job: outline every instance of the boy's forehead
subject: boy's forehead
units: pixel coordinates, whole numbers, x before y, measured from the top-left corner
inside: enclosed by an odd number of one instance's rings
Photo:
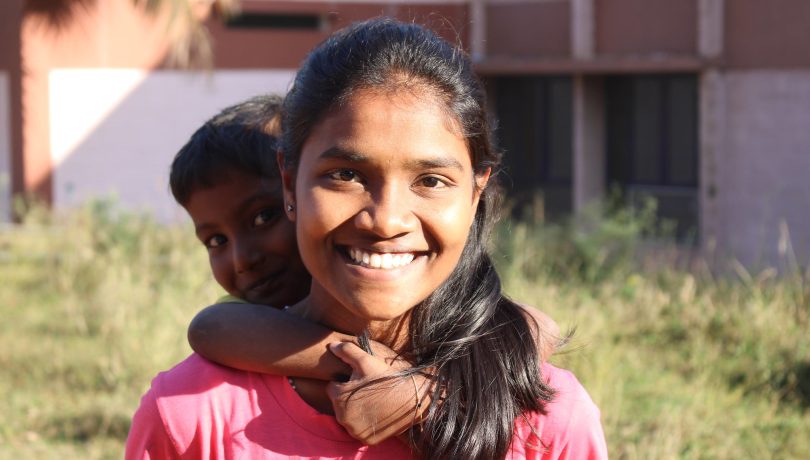
[[[242,170],[242,169],[230,168],[232,169],[225,169],[211,177],[209,177],[205,184],[201,184],[200,190],[219,190],[220,193],[224,193],[240,195],[245,195],[258,192],[256,191],[268,192],[277,191],[280,195],[281,191],[281,180],[279,176],[271,176]]]
[[[266,177],[239,171],[227,171],[210,183],[193,191],[185,207],[195,224],[213,221],[220,221],[251,209],[255,206],[271,204],[281,206],[282,197],[281,180],[276,177]]]

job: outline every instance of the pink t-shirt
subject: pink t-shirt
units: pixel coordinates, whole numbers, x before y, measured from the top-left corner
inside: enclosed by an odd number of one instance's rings
[[[380,459],[391,460],[412,458],[409,449],[397,439],[389,439],[375,446],[366,446],[350,437],[332,416],[320,414],[300,398],[284,377],[240,371],[217,365],[193,354],[171,370],[161,373],[153,380],[151,389],[143,396],[140,407],[134,416],[126,447],[126,459],[158,459],[173,458],[196,459],[280,459],[295,458],[318,459]],[[542,439],[539,443],[526,422],[518,422],[509,459],[606,459],[607,455],[598,410],[584,389],[570,372],[544,364],[543,375],[558,393],[554,401],[547,406],[548,415],[531,414],[526,418]]]

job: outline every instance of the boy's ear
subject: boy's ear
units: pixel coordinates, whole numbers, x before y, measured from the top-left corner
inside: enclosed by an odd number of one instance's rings
[[[277,163],[280,173],[282,183],[284,203],[284,210],[289,219],[294,222],[296,213],[295,204],[295,176],[294,171],[290,170],[285,164],[284,156],[281,150],[277,150]]]

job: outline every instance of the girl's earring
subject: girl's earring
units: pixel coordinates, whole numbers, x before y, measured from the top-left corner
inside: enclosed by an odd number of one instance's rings
[[[286,206],[287,213],[288,212],[293,212],[294,210],[294,205],[288,203]]]

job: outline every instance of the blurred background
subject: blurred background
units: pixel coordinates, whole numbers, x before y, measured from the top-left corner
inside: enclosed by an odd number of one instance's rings
[[[573,345],[554,360],[575,370],[601,408],[612,458],[810,458],[810,62],[810,3],[805,0],[332,0],[2,0],[0,8],[0,356],[0,458],[120,458],[131,415],[153,375],[189,353],[184,330],[193,313],[220,295],[182,209],[173,203],[167,184],[170,160],[197,127],[220,109],[262,92],[284,93],[308,50],[350,22],[381,15],[422,23],[468,49],[488,89],[500,147],[506,152],[505,180],[511,211],[501,224],[494,251],[509,294],[544,310],[564,326],[578,327]]]

